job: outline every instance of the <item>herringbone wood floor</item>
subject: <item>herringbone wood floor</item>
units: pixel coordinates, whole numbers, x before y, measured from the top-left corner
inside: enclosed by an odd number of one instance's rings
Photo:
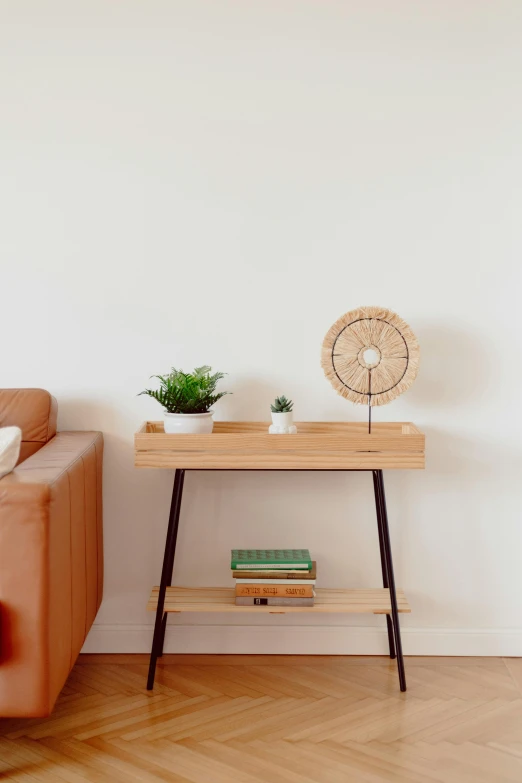
[[[165,656],[158,670],[156,689],[150,694],[145,689],[147,657],[137,656],[83,656],[72,672],[52,716],[43,720],[0,720],[0,778],[16,781],[45,781],[49,783],[124,783],[158,781],[181,783],[419,783],[520,783],[522,779],[522,659],[407,658],[408,693],[399,693],[395,665],[386,658],[235,656]]]

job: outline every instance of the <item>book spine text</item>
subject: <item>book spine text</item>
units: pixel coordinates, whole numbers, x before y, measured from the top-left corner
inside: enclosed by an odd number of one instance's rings
[[[236,584],[236,596],[268,597],[313,598],[314,594],[313,585],[269,585],[247,584]]]
[[[290,598],[274,597],[270,598],[264,597],[244,597],[240,596],[235,598],[235,604],[238,606],[253,606],[257,605],[264,606],[291,606],[312,607],[314,604],[314,598]]]

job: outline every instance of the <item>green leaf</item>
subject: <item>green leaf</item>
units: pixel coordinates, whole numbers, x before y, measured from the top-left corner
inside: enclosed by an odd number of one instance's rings
[[[169,375],[157,375],[151,376],[159,381],[160,389],[147,389],[140,393],[154,398],[170,413],[205,413],[222,397],[230,392],[223,392],[215,393],[217,384],[225,375],[220,373],[211,374],[211,367],[204,365],[187,374],[173,367]]]
[[[283,395],[276,398],[273,404],[271,404],[271,411],[275,413],[289,412],[292,411],[293,406],[293,402]]]

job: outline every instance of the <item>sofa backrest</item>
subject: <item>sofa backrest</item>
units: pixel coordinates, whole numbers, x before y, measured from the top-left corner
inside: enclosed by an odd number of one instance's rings
[[[36,452],[56,434],[57,412],[57,401],[47,391],[40,389],[0,389],[0,427],[17,426],[22,429],[22,443],[18,464]]]

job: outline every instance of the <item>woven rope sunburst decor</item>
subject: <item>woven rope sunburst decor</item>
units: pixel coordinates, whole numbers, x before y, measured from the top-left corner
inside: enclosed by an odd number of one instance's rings
[[[392,311],[378,307],[362,307],[346,313],[335,322],[325,336],[322,347],[321,363],[326,376],[339,394],[356,404],[379,406],[390,402],[410,387],[416,377],[419,365],[420,351],[416,337],[408,324]]]

